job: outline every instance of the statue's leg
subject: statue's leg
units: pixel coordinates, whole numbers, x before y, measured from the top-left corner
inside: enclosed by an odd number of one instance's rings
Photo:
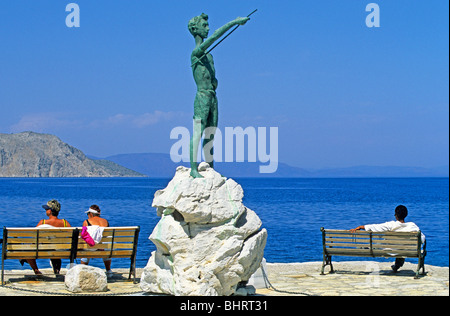
[[[202,146],[204,154],[205,160],[212,168],[214,163],[213,157],[214,153],[213,143],[214,141],[215,128],[214,128],[207,126],[205,129],[205,138],[204,138]]]
[[[207,127],[209,130],[209,139],[207,140],[205,139],[203,144],[204,154],[206,160],[212,169],[214,166],[214,145],[213,147],[215,133],[218,125],[218,104],[217,97],[214,95],[211,101],[211,106],[207,122]],[[205,145],[210,142],[210,146],[205,146]]]
[[[194,111],[193,132],[190,144],[190,160],[191,170],[190,175],[195,178],[203,178],[198,171],[198,164],[197,160],[198,154],[198,149],[202,135],[204,131],[207,121],[210,110],[210,97],[207,92],[201,91],[197,91],[194,103]]]
[[[208,117],[204,134],[203,148],[205,160],[209,164],[211,168],[214,168],[214,140],[215,134],[217,127],[217,100],[215,97],[212,101],[212,105],[211,110]]]
[[[198,149],[201,138],[204,128],[204,124],[201,119],[195,118],[194,119],[193,130],[193,134],[190,143],[190,160],[191,170],[190,175],[195,178],[203,178],[203,177],[198,171],[198,164],[197,160],[198,154]]]

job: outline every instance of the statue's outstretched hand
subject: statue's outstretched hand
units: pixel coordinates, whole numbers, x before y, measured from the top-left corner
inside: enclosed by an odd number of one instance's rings
[[[241,25],[245,25],[248,20],[250,20],[250,18],[246,17],[239,17],[235,20],[237,24]]]

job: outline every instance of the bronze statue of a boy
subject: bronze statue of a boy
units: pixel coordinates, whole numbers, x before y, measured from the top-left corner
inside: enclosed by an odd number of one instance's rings
[[[209,31],[208,16],[203,13],[193,18],[189,22],[188,27],[190,32],[194,37],[196,46],[191,55],[191,62],[194,79],[197,86],[197,91],[194,103],[194,125],[193,134],[190,143],[190,154],[191,176],[195,178],[203,178],[198,171],[197,155],[199,143],[205,129],[210,128],[210,136],[208,141],[205,139],[203,146],[205,158],[212,168],[213,166],[213,147],[211,146],[210,152],[206,152],[206,143],[214,140],[214,133],[218,123],[218,103],[216,93],[218,82],[215,75],[214,61],[212,55],[208,52],[208,48],[219,39],[231,28],[236,25],[243,25],[249,20],[248,16],[243,18],[239,17],[218,29],[208,38]]]

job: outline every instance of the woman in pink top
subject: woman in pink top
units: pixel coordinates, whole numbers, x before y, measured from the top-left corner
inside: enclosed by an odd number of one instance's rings
[[[92,226],[109,227],[109,222],[104,218],[100,217],[101,215],[101,211],[99,207],[100,206],[93,204],[95,205],[91,205],[88,211],[86,211],[88,218],[88,219],[83,222],[83,226]],[[111,263],[111,259],[109,258],[105,258],[103,259],[106,271],[107,276],[112,276]],[[82,258],[81,260],[81,264],[83,264],[88,265],[90,260],[88,259],[90,258]]]

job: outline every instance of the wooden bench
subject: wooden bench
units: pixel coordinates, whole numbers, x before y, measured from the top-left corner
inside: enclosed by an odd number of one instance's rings
[[[359,231],[352,233],[347,230],[329,230],[322,227],[323,259],[323,263],[321,273],[323,276],[325,266],[330,265],[331,269],[330,273],[334,272],[331,260],[332,256],[378,257],[397,258],[419,258],[417,271],[415,276],[416,280],[422,267],[422,274],[425,274],[424,262],[426,254],[426,240],[422,246],[421,232],[381,232]]]
[[[11,228],[3,227],[2,255],[2,265],[1,284],[4,284],[4,260],[13,259],[69,259],[72,264],[76,258],[130,258],[131,262],[130,267],[129,280],[132,273],[136,283],[136,270],[135,265],[139,231],[139,226],[133,226],[131,227],[109,227],[104,229],[103,237],[100,243],[92,247],[87,244],[81,237],[81,227],[55,228]]]

